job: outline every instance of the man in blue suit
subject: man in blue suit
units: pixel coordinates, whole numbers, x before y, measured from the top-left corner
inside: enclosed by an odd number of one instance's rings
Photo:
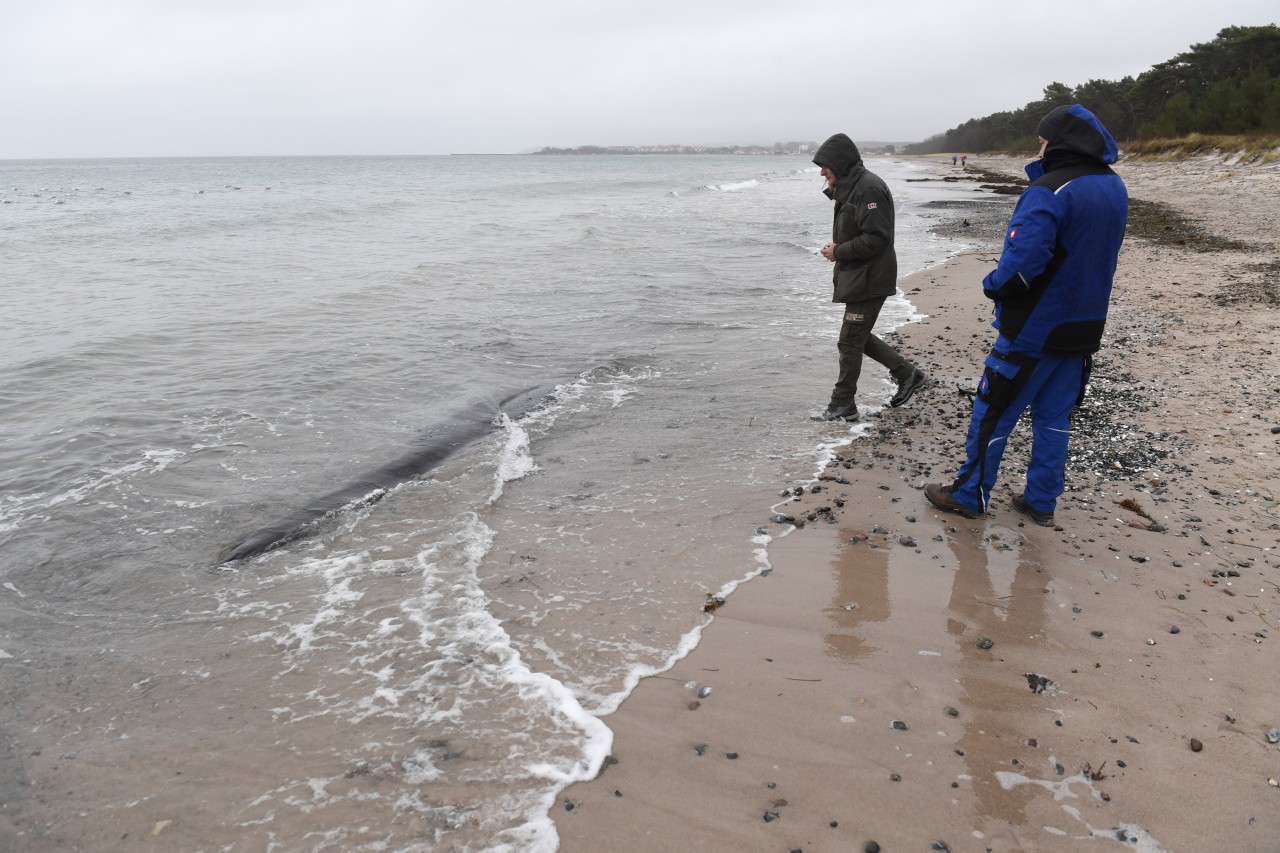
[[[1055,108],[1039,122],[1040,158],[1026,168],[1032,183],[1019,199],[1010,221],[998,267],[983,280],[984,294],[993,301],[998,338],[984,364],[967,436],[965,461],[951,485],[928,484],[924,495],[936,508],[974,518],[985,515],[1007,440],[1023,411],[1031,409],[1033,443],[1024,492],[1012,498],[1013,507],[1039,525],[1052,526],[1058,497],[1063,493],[1069,437],[1069,416],[1084,396],[1093,354],[1099,349],[1128,211],[1128,192],[1122,180],[1109,167],[1119,157],[1115,140],[1094,114],[1078,104]]]

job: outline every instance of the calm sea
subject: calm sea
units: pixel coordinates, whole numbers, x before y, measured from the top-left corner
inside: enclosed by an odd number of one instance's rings
[[[0,609],[0,846],[23,850],[127,850],[146,842],[174,850],[554,850],[557,838],[546,813],[563,785],[593,774],[611,746],[606,716],[644,675],[662,670],[692,647],[709,619],[700,604],[766,568],[779,489],[808,479],[850,427],[812,422],[834,380],[839,307],[830,303],[830,266],[816,252],[830,237],[830,208],[815,167],[802,157],[458,157],[0,161]],[[258,558],[219,565],[220,554],[258,528],[435,438],[460,420],[492,425],[433,470],[311,526],[304,535]],[[961,247],[929,234],[939,203],[973,196],[972,188],[914,182],[932,167],[878,156],[868,161],[896,195],[902,273],[937,263]],[[892,389],[879,366],[864,370],[864,409],[886,401]],[[897,297],[881,316],[884,329],[911,320],[912,306]],[[528,391],[543,402],[531,412],[503,412],[502,401]]]

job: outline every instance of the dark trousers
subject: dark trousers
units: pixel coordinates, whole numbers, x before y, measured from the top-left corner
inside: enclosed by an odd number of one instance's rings
[[[899,382],[911,374],[913,365],[887,344],[871,332],[887,296],[864,301],[847,303],[838,343],[839,359],[839,377],[832,392],[830,407],[841,408],[854,404],[864,354],[887,368],[894,379]]]

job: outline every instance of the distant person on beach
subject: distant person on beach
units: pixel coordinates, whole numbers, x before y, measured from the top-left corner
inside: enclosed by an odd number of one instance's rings
[[[820,252],[833,265],[834,302],[844,303],[844,316],[838,344],[839,376],[822,419],[851,421],[859,418],[855,397],[864,353],[887,368],[898,386],[889,406],[902,406],[925,381],[925,374],[871,332],[885,300],[897,291],[897,264],[894,246],[894,209],[891,195],[884,181],[866,169],[855,143],[845,134],[835,134],[822,144],[813,158],[827,182],[824,193],[835,202],[833,238]]]
[[[1124,182],[1108,167],[1118,159],[1117,143],[1096,116],[1079,104],[1052,109],[1037,126],[1041,144],[1039,158],[1025,169],[1032,182],[1018,200],[1010,222],[997,268],[983,279],[983,292],[994,301],[996,340],[978,387],[966,440],[966,459],[951,485],[929,484],[924,489],[926,498],[939,509],[974,519],[985,515],[1008,437],[1023,411],[1030,408],[1033,442],[1024,491],[1012,497],[1013,507],[1039,525],[1052,526],[1058,498],[1064,490],[1071,412],[1083,399],[1094,353],[1100,348],[1118,256],[1126,226],[1129,197]]]
[[[961,155],[960,159],[962,168],[967,169],[967,155]],[[954,161],[953,164],[954,166]]]
[[[957,163],[957,155],[952,155],[951,159],[952,159],[953,164],[953,168]]]

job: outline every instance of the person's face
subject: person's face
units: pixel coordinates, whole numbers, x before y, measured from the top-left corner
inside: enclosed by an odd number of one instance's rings
[[[1041,146],[1037,155],[1039,158],[1043,158],[1048,144],[1048,140],[1042,137],[1038,137],[1041,143]]]
[[[836,182],[836,176],[830,168],[824,166],[820,168],[821,174],[830,186],[834,186]]]

